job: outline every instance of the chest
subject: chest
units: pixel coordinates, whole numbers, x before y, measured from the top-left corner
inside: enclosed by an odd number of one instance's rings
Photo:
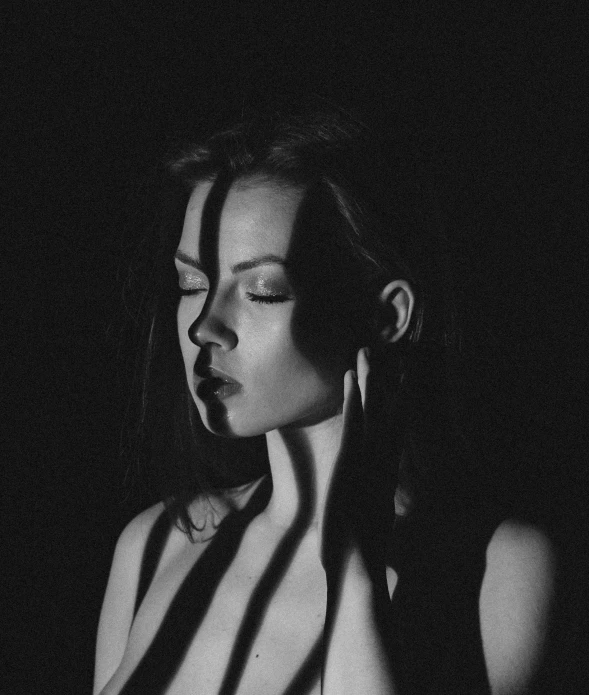
[[[157,575],[138,613],[130,635],[126,653],[114,681],[125,687],[113,687],[112,692],[166,693],[173,695],[217,693],[228,687],[227,692],[264,694],[283,692],[299,677],[319,686],[321,636],[325,617],[326,591],[324,574],[316,555],[303,546],[286,557],[281,557],[280,547],[246,538],[233,560],[221,568],[197,551],[178,558]]]
[[[285,690],[320,646],[325,616],[326,592],[323,587],[323,578],[313,576],[314,572],[303,573],[294,568],[292,573],[281,577],[270,572],[260,575],[244,575],[237,571],[226,576],[213,597],[208,612],[190,645],[171,694],[190,692],[189,685],[200,681],[201,687],[198,692],[222,692],[231,685],[239,685],[235,692],[244,693],[277,693]],[[320,658],[308,676],[318,681]]]

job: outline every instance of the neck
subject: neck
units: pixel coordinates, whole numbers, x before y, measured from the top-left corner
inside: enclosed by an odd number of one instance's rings
[[[316,526],[323,511],[326,491],[332,466],[339,450],[342,433],[343,417],[340,412],[316,424],[300,427],[292,427],[271,431],[266,435],[273,488],[272,496],[264,514],[269,522],[278,527],[288,527],[298,518],[306,518],[310,526]]]

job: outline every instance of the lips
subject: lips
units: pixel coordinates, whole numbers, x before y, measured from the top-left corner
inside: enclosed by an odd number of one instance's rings
[[[203,369],[198,369],[195,373],[194,385],[197,396],[204,401],[215,399],[223,400],[239,392],[242,388],[241,384],[230,377],[220,370],[213,367],[207,367]]]

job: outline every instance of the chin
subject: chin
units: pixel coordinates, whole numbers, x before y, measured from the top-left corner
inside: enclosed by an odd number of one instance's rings
[[[202,421],[207,430],[215,435],[228,438],[246,438],[260,436],[279,429],[293,429],[313,426],[333,417],[342,411],[342,405],[341,398],[335,397],[304,403],[298,403],[296,408],[285,409],[281,414],[274,409],[250,403],[246,408],[227,401],[212,399],[205,402],[195,397],[197,408]]]
[[[206,429],[214,435],[226,438],[235,439],[253,437],[264,434],[274,428],[270,426],[266,427],[259,420],[256,422],[245,422],[227,410],[222,403],[207,403],[206,405],[201,403],[198,408],[201,419]]]

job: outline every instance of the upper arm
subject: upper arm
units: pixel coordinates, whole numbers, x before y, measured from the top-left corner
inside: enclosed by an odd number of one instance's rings
[[[99,693],[110,679],[120,664],[125,650],[132,621],[141,563],[145,543],[150,529],[161,512],[161,504],[148,509],[130,522],[122,533],[117,543],[99,622],[95,663],[94,686],[94,694]]]
[[[552,545],[545,535],[536,527],[508,520],[500,525],[487,548],[487,564],[480,595],[480,612],[482,640],[489,681],[493,695],[513,695],[525,691],[540,663],[548,626],[554,587],[555,560]]]

